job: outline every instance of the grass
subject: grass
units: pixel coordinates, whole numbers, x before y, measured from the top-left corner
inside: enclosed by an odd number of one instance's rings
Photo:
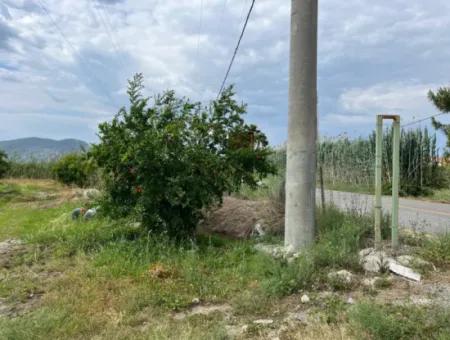
[[[382,305],[366,302],[357,305],[350,311],[349,316],[351,322],[355,327],[358,333],[358,338],[363,338],[368,337],[375,340],[428,339],[449,339],[450,329],[450,311],[437,307],[402,306],[386,305]]]
[[[447,234],[440,237],[434,238],[426,238],[423,243],[422,247],[420,249],[419,254],[425,259],[437,265],[442,266],[450,266],[450,234]]]
[[[450,188],[445,188],[441,189],[433,190],[433,193],[429,196],[425,198],[434,201],[446,203],[450,203]]]
[[[281,308],[280,301],[303,290],[331,289],[326,273],[333,269],[347,268],[356,273],[360,271],[357,255],[359,249],[371,244],[372,219],[354,214],[345,214],[332,208],[317,216],[319,230],[317,244],[291,263],[257,252],[254,248],[255,241],[236,241],[213,237],[203,237],[178,243],[150,233],[126,219],[114,221],[101,216],[89,221],[72,221],[69,212],[81,202],[62,202],[43,208],[40,201],[36,201],[36,192],[60,192],[63,188],[53,182],[3,181],[0,186],[0,241],[11,238],[18,238],[26,241],[26,251],[16,257],[10,270],[1,270],[0,298],[18,309],[19,317],[0,317],[0,339],[86,338],[113,339],[227,339],[226,322],[221,314],[198,315],[175,321],[170,315],[175,312],[189,310],[195,297],[203,304],[227,304],[232,307],[234,318],[250,325],[254,319],[267,317]],[[341,303],[331,301],[326,304],[329,323],[336,323],[346,312]],[[446,244],[432,252],[430,256],[445,256]],[[338,328],[333,326],[325,331],[328,336]],[[254,338],[262,337],[258,330]],[[281,239],[270,239],[281,243]]]

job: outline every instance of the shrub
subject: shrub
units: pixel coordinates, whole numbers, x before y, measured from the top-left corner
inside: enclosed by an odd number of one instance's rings
[[[0,151],[0,178],[2,178],[6,174],[9,169],[10,165],[7,159],[7,157],[6,153],[1,150]]]
[[[254,187],[259,179],[275,170],[268,159],[270,152],[266,136],[253,125],[247,125],[242,118],[247,106],[238,104],[233,97],[234,93],[231,87],[225,90],[219,98],[206,108],[185,98],[176,98],[174,91],[168,91],[153,98],[150,106],[150,98],[142,98],[143,80],[142,74],[137,74],[129,83],[128,93],[131,105],[128,112],[123,107],[112,121],[100,124],[99,131],[100,143],[93,147],[92,153],[104,171],[104,181],[107,196],[103,204],[105,211],[114,216],[122,216],[135,212],[149,229],[160,232],[165,232],[172,236],[184,236],[192,234],[201,216],[202,209],[216,202],[220,202],[224,193],[237,191],[243,183]]]
[[[69,185],[74,184],[78,186],[83,187],[89,184],[90,177],[95,173],[96,167],[93,159],[89,158],[88,154],[84,153],[72,153],[64,156],[57,161],[54,166],[53,169],[56,179],[65,184]]]

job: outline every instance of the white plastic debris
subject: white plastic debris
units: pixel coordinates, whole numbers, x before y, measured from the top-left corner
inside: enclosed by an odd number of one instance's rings
[[[306,303],[310,302],[310,299],[308,295],[304,294],[303,296],[302,294],[301,301],[302,303]]]

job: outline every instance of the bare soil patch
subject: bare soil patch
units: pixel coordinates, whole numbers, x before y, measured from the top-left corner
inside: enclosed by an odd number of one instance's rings
[[[0,269],[5,268],[7,269],[13,266],[14,258],[23,254],[26,252],[26,248],[24,244],[20,240],[16,239],[7,239],[7,240],[0,242]]]

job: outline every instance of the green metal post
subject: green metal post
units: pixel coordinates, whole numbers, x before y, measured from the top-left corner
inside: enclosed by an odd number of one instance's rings
[[[392,248],[395,249],[399,246],[398,233],[398,222],[399,200],[399,183],[400,151],[400,116],[395,116],[393,123],[393,152],[392,167],[393,171],[392,180],[392,207],[391,236]]]
[[[381,245],[381,230],[382,208],[382,150],[383,128],[382,130],[383,122],[383,115],[377,115],[376,122],[376,139],[375,172],[375,203],[374,207],[375,223],[375,228],[374,232],[375,236],[375,247],[380,249]]]

